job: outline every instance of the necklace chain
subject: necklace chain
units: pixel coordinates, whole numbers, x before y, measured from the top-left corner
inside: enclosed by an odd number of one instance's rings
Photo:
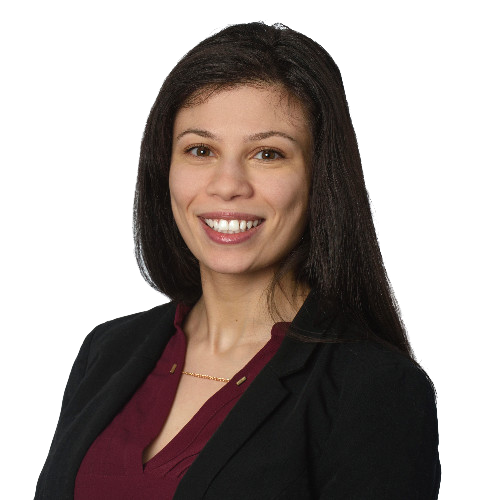
[[[220,377],[215,377],[213,376],[196,373],[184,371],[182,371],[182,374],[189,375],[195,377],[212,380],[226,383],[230,381],[231,380],[226,378]]]

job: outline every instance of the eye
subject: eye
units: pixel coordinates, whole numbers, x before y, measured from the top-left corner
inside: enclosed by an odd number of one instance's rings
[[[260,160],[275,160],[281,158],[284,156],[277,151],[272,149],[263,149],[256,154],[255,157],[256,158]]]
[[[206,157],[215,156],[213,152],[207,147],[203,145],[197,145],[199,146],[190,147],[190,148],[186,150],[186,152],[194,156],[201,157]]]

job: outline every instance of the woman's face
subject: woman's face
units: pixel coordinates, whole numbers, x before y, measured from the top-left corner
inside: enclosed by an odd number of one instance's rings
[[[174,124],[172,152],[169,182],[173,214],[181,235],[194,256],[199,260],[202,270],[228,274],[245,274],[266,271],[273,272],[280,260],[289,253],[301,238],[306,222],[309,185],[309,167],[312,145],[312,138],[305,111],[300,103],[276,87],[258,87],[243,85],[216,94],[198,104],[183,108],[178,112]]]

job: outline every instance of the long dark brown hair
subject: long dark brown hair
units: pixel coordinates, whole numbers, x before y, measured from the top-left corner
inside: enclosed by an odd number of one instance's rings
[[[230,26],[200,43],[184,56],[166,78],[149,115],[142,141],[134,205],[134,236],[137,261],[143,276],[151,286],[176,301],[194,304],[202,294],[199,264],[182,239],[173,217],[168,184],[174,119],[178,110],[192,101],[193,97],[208,89],[215,92],[239,84],[279,85],[301,101],[309,115],[314,142],[307,226],[300,242],[281,264],[271,288],[288,272],[293,272],[297,283],[302,283],[314,289],[324,308],[340,313],[362,327],[368,338],[373,338],[395,348],[409,357],[413,356],[384,266],[375,231],[363,175],[360,156],[339,69],[331,57],[320,45],[304,35],[282,25],[269,26],[262,23],[250,23]]]

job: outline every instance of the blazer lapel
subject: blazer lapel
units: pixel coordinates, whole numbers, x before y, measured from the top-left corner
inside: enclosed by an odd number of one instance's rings
[[[266,418],[286,396],[288,392],[275,376],[263,377],[261,373],[248,388],[195,460],[179,484],[173,500],[188,500],[201,499],[213,479],[230,458],[244,443],[255,430],[264,422]]]
[[[286,336],[277,353],[250,385],[185,474],[177,488],[174,500],[190,500],[202,498],[217,474],[238,450],[263,423],[289,393],[282,383],[280,379],[301,369],[317,346],[315,342],[306,343]],[[320,313],[315,293],[311,292],[289,328],[294,332],[321,335],[329,323],[326,317]]]

